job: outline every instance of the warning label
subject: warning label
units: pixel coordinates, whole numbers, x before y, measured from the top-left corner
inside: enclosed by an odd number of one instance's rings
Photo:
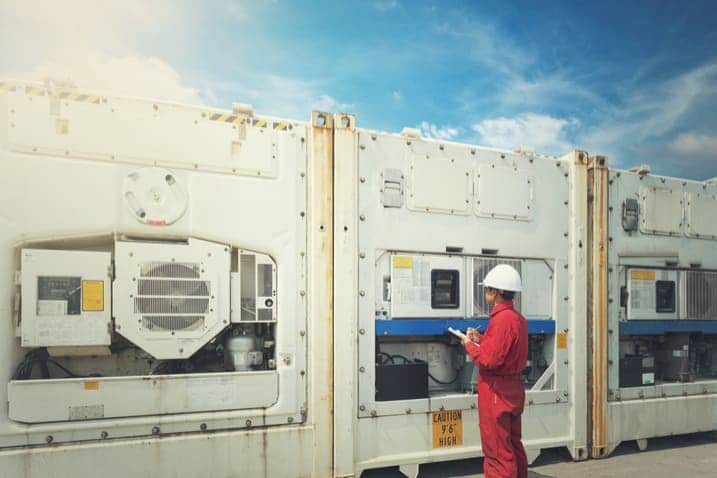
[[[99,312],[104,311],[104,281],[100,280],[82,280],[82,311],[89,312]]]
[[[448,410],[444,411],[432,412],[432,438],[433,448],[440,448],[456,446],[460,446],[463,444],[462,423],[462,410]]]

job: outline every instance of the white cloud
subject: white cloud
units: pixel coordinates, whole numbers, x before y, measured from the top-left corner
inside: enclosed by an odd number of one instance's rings
[[[107,91],[113,94],[143,97],[194,104],[202,104],[203,100],[198,89],[185,85],[177,71],[166,62],[158,58],[139,56],[113,57],[100,55],[83,58],[72,62],[58,63],[48,62],[35,66],[32,70],[25,72],[11,73],[10,77],[18,79],[35,80],[53,79],[58,80],[68,80],[78,86],[86,89]]]
[[[401,92],[397,90],[392,92],[391,96],[394,101],[399,102],[403,100],[403,96]]]
[[[669,151],[681,156],[691,156],[696,157],[713,156],[715,161],[717,161],[717,136],[713,136],[693,133],[684,133],[675,138],[668,146]]]
[[[49,0],[30,0],[19,2],[0,2],[0,43],[8,45],[22,45],[22,48],[6,48],[0,60],[0,77],[33,80],[53,79],[70,80],[80,88],[105,90],[118,94],[149,97],[180,102],[203,103],[203,96],[199,90],[186,84],[178,70],[165,60],[144,52],[147,38],[154,38],[155,43],[159,42],[157,33],[161,32],[161,41],[173,44],[189,33],[189,12],[187,7],[162,0],[149,2],[139,0],[107,1],[76,0],[71,2],[57,2]]]
[[[675,77],[653,85],[641,85],[613,107],[600,112],[602,121],[587,130],[579,139],[580,145],[591,152],[605,153],[612,156],[611,160],[616,164],[629,163],[633,158],[615,156],[621,154],[626,155],[630,151],[639,151],[644,144],[658,140],[678,128],[683,120],[699,103],[699,98],[717,94],[717,64],[713,63],[698,67]],[[685,137],[681,143],[673,145],[686,151],[697,143],[696,138]]]
[[[421,136],[423,137],[442,140],[450,140],[455,138],[459,135],[459,131],[457,128],[449,126],[440,126],[424,121],[422,121],[418,129],[421,131]]]
[[[564,153],[572,148],[566,138],[567,128],[578,124],[576,120],[569,120],[533,113],[525,113],[512,118],[502,117],[482,120],[471,127],[478,135],[478,144],[507,149],[516,149],[520,147],[529,147],[540,153],[557,154]]]
[[[399,8],[400,4],[395,0],[386,0],[384,1],[378,1],[373,3],[373,8],[381,12],[385,12]]]

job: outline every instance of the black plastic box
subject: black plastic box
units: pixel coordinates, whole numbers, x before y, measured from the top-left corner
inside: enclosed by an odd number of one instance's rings
[[[632,387],[636,387],[654,384],[655,376],[655,360],[653,355],[636,355],[632,356],[628,355],[620,359],[619,374],[619,383],[621,388]]]
[[[417,361],[408,363],[376,365],[376,393],[375,397],[376,401],[384,401],[428,398],[428,366],[427,362]]]

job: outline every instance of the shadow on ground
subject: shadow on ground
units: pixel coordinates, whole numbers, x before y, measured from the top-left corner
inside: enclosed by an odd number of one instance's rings
[[[420,469],[419,478],[448,478],[475,477],[482,474],[482,458],[424,464]],[[544,449],[541,454],[531,467],[528,478],[562,478],[563,473],[542,471],[538,468],[545,467],[554,468],[550,465],[561,465],[565,467],[565,476],[574,476],[585,462],[573,462],[571,457],[566,448],[556,448],[554,449]],[[697,433],[699,434],[682,435],[653,439],[649,440],[647,452],[653,452],[705,445],[714,443],[715,437],[712,433]],[[362,474],[361,478],[399,478],[403,477],[396,466],[366,471]],[[640,453],[634,440],[621,444],[613,453],[611,457],[625,456]],[[598,461],[609,463],[610,457]]]

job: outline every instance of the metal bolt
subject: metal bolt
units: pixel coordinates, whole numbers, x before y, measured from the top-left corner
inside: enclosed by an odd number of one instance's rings
[[[306,332],[303,330],[300,331],[300,336],[303,337],[305,336]]]
[[[362,297],[366,296],[365,295],[365,291],[364,290],[360,290],[362,291],[359,291],[359,295]]]
[[[360,258],[362,259],[366,257],[366,254],[363,252],[362,251],[359,255]]]
[[[556,403],[562,402],[561,401],[561,397],[556,397],[556,401],[555,399]]]
[[[200,426],[200,430],[202,431],[206,431],[207,430],[207,426],[206,423],[202,423]]]
[[[285,356],[283,360],[286,365],[290,365],[291,363],[291,358],[288,354],[287,356]]]
[[[365,183],[366,182],[366,178],[365,177],[361,177],[360,180],[361,183]]]
[[[102,439],[106,439],[108,436],[108,432],[104,431],[102,431],[100,436],[101,436]]]
[[[533,401],[532,399],[528,401],[529,406],[530,405],[533,405],[534,403],[534,399]]]
[[[412,412],[411,408],[407,408],[405,411],[406,414],[411,414]]]
[[[151,431],[153,435],[158,435],[160,432],[160,428],[158,426],[154,426]]]
[[[360,408],[359,406],[360,411],[365,411],[366,408],[365,405],[360,405]]]
[[[359,218],[361,221],[365,221],[366,217],[366,216],[362,214],[362,216],[361,214]]]
[[[303,291],[300,291],[300,296],[304,297],[306,295],[305,291],[301,290]]]
[[[362,365],[359,369],[360,372],[363,373],[365,372],[365,367],[363,366]]]
[[[303,370],[302,371],[301,369],[300,374],[302,377],[304,376],[306,372]]]
[[[363,328],[359,329],[359,333],[360,335],[364,335],[365,334],[365,330],[366,329]]]
[[[45,440],[48,444],[53,442],[54,439],[52,435],[48,435]]]
[[[471,409],[475,409],[476,408],[476,404],[474,403],[471,404]]]
[[[377,413],[374,409],[372,412],[371,410],[371,415],[372,417],[376,417],[377,415]]]
[[[288,417],[287,421],[289,424],[293,423],[293,419],[294,421],[293,417]]]
[[[565,364],[563,365],[568,365],[569,363],[568,359],[567,361],[566,359],[563,363]]]
[[[246,420],[245,424],[246,424],[247,427],[251,427],[252,425],[252,421],[250,420]]]

